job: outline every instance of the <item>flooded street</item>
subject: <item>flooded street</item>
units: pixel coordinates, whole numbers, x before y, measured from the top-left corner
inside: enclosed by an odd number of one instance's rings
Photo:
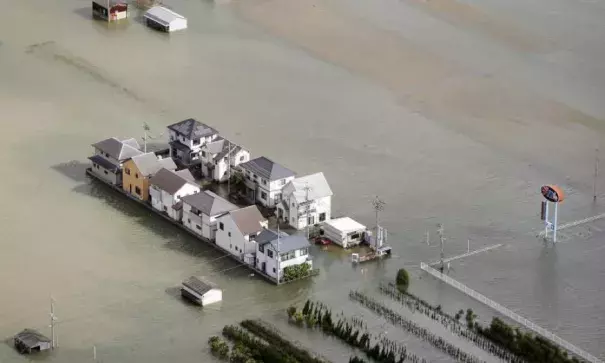
[[[285,333],[337,362],[347,361],[350,353],[342,344],[285,324],[285,307],[311,297],[352,314],[363,314],[365,320],[405,343],[414,353],[440,363],[449,358],[382,321],[347,299],[350,288],[373,291],[376,280],[394,277],[398,268],[440,258],[435,224],[445,224],[446,256],[466,253],[468,238],[472,250],[502,242],[501,248],[452,263],[451,276],[597,356],[605,358],[605,264],[605,220],[563,230],[555,248],[539,240],[540,185],[551,183],[561,185],[568,194],[559,214],[561,224],[605,212],[605,175],[597,179],[598,202],[592,201],[595,148],[605,149],[605,21],[605,1],[437,0],[251,0],[214,3],[207,0],[171,0],[166,3],[189,18],[189,29],[168,36],[145,28],[136,16],[119,26],[90,20],[90,1],[21,0],[4,4],[0,20],[0,107],[5,134],[0,153],[3,170],[0,221],[0,338],[8,338],[27,326],[48,333],[49,295],[57,301],[59,346],[45,361],[67,363],[92,361],[93,345],[101,362],[210,362],[206,341],[226,324],[260,316],[279,326]],[[346,214],[370,226],[375,218],[370,202],[377,193],[387,204],[381,218],[397,256],[387,261],[352,269],[347,253],[312,251],[321,274],[315,279],[277,288],[256,277],[148,211],[84,176],[93,143],[108,137],[141,137],[144,121],[159,135],[167,125],[191,117],[204,121],[257,156],[266,155],[303,175],[323,170],[334,192],[334,215]],[[411,267],[413,291],[452,313],[471,306],[485,322],[495,313]],[[183,303],[178,295],[179,282],[192,275],[205,275],[224,289],[224,302],[202,311]],[[0,343],[0,362],[26,362],[8,346]],[[425,231],[430,231],[431,246],[425,244]]]

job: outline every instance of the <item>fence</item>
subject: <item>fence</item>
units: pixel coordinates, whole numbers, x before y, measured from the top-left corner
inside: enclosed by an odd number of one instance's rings
[[[548,339],[576,355],[590,362],[597,363],[604,363],[600,359],[566,341],[552,333],[494,301],[473,290],[444,274],[434,269],[425,263],[421,261],[420,268],[428,273],[481,302],[497,311],[503,315],[530,329],[543,337]]]

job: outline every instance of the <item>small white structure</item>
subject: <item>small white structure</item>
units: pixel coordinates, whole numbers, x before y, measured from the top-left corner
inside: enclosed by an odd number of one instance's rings
[[[265,228],[256,238],[256,244],[257,248],[256,257],[256,267],[266,274],[276,279],[280,279],[283,275],[283,269],[290,266],[303,264],[305,263],[312,267],[312,259],[309,253],[310,242],[304,237],[295,235],[290,236],[282,232],[276,232]]]
[[[246,188],[246,197],[252,202],[258,202],[264,206],[272,208],[282,200],[282,189],[288,182],[295,178],[295,172],[265,157],[259,157],[239,165],[239,170],[243,177]]]
[[[325,223],[322,228],[325,237],[344,248],[348,248],[359,244],[363,241],[364,235],[367,229],[365,226],[348,217],[343,217],[341,218],[334,219]]]
[[[150,184],[149,193],[151,200],[152,207],[159,211],[164,212],[174,220],[180,221],[183,215],[181,198],[193,194],[200,192],[200,187],[192,183],[188,176],[191,175],[189,172],[183,173],[171,171],[162,167],[150,180]]]
[[[164,7],[158,6],[154,6],[145,12],[144,16],[146,20],[147,25],[152,28],[162,31],[167,32],[171,32],[188,28],[187,27],[187,19],[181,15],[176,13],[171,10]]]
[[[203,306],[222,301],[222,290],[217,287],[213,284],[197,277],[193,276],[182,282],[181,295],[185,298],[199,305]]]
[[[113,0],[92,0],[92,8],[93,16],[98,17],[109,22],[124,19],[128,17],[128,4],[125,2]]]
[[[183,225],[195,233],[209,240],[214,241],[216,237],[216,233],[219,226],[217,223],[217,218],[226,213],[238,209],[238,207],[210,191],[207,190],[199,193],[186,196],[182,198],[183,208],[183,212],[182,221]]]
[[[201,147],[200,156],[202,164],[202,174],[207,177],[219,182],[226,181],[232,175],[237,166],[250,160],[250,152],[244,149],[240,146],[229,141],[221,137],[215,139],[206,143]]]
[[[276,205],[276,216],[281,220],[285,221],[291,226],[299,230],[311,225],[328,221],[331,219],[331,198],[333,193],[323,173],[320,172],[291,180],[282,190],[282,202]]]
[[[255,238],[269,225],[267,219],[263,216],[255,205],[234,210],[222,215],[217,218],[218,228],[216,232],[216,244],[250,265],[255,265],[254,256],[257,250]]]

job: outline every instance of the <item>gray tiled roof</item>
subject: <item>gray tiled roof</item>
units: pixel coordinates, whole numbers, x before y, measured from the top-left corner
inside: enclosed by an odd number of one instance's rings
[[[170,194],[173,195],[185,185],[189,181],[172,171],[162,168],[150,179],[150,184],[156,186],[160,189],[165,191]]]
[[[109,171],[111,171],[115,173],[120,168],[118,166],[112,163],[101,156],[99,155],[95,155],[91,157],[88,159],[97,164]]]
[[[260,245],[262,245],[270,242],[277,239],[277,232],[270,229],[264,229],[259,235],[255,237],[255,241]],[[287,237],[288,235],[287,233],[283,232],[280,231],[280,234],[281,238]]]
[[[240,167],[249,170],[254,173],[263,178],[273,181],[293,176],[295,176],[295,172],[282,166],[263,156],[249,161],[245,163],[240,164]]]
[[[114,137],[112,137],[99,142],[92,145],[94,148],[98,149],[116,159],[120,161],[126,160],[142,153],[138,148],[138,143],[133,139],[128,139],[123,142]]]
[[[194,176],[192,174],[189,169],[184,169],[176,171],[176,174],[193,183],[196,183]]]
[[[260,225],[267,220],[263,217],[258,208],[254,205],[244,208],[242,208],[229,212],[229,214],[240,231],[244,235],[248,235],[260,232],[264,228]]]
[[[211,282],[204,281],[194,276],[191,276],[186,280],[181,283],[185,286],[199,294],[202,295],[214,288],[213,284],[209,283]]]
[[[194,119],[191,118],[168,126],[168,129],[172,130],[181,135],[189,139],[198,139],[204,137],[210,136],[218,133],[218,131],[213,128]]]
[[[150,176],[154,174],[162,168],[162,166],[159,162],[157,156],[152,152],[135,156],[131,159],[138,169],[141,175],[146,177]]]
[[[290,181],[283,189],[283,195],[286,196],[292,194],[294,195],[298,203],[302,203],[308,199],[310,201],[325,197],[332,196],[333,193],[323,173],[317,173],[296,178]],[[309,188],[308,191],[304,188]]]
[[[169,157],[167,157],[165,158],[159,159],[158,161],[161,166],[161,167],[165,168],[169,170],[176,170],[177,167],[173,159]]]
[[[25,329],[13,337],[20,342],[24,344],[29,348],[33,348],[37,346],[42,342],[50,344],[51,340],[37,331],[32,329]]]
[[[202,192],[191,195],[185,196],[181,198],[183,202],[197,209],[207,216],[214,216],[228,212],[237,209],[238,207],[217,195],[209,191]]]
[[[219,160],[224,157],[230,154],[235,154],[241,150],[242,150],[242,147],[234,143],[233,143],[226,139],[220,137],[203,146],[203,149],[207,150],[211,154],[215,154],[214,160]]]
[[[303,248],[311,246],[309,242],[305,237],[297,235],[292,235],[284,237],[280,237],[279,242],[279,249],[278,247],[277,239],[270,242],[272,246],[276,251],[279,250],[280,254]]]

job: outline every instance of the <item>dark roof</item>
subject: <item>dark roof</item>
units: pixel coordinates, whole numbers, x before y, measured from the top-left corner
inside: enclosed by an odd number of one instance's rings
[[[172,206],[172,209],[177,210],[181,210],[183,205],[182,201],[178,201],[177,203]]]
[[[262,215],[259,210],[255,205],[254,205],[242,208],[229,212],[234,222],[240,231],[244,235],[248,235],[259,232],[264,229],[262,225],[261,227],[261,223],[267,221]]]
[[[119,168],[118,166],[112,163],[99,155],[95,155],[93,156],[88,158],[88,159],[104,168],[109,171],[116,172]]]
[[[107,154],[116,159],[121,161],[126,160],[142,153],[139,149],[139,146],[135,139],[129,139],[121,141],[114,137],[112,137],[91,145]]]
[[[172,171],[162,168],[150,179],[150,184],[154,185],[170,194],[174,194],[184,186],[189,181]]]
[[[277,180],[297,175],[295,172],[282,166],[263,156],[256,158],[245,163],[240,164],[240,167],[249,170],[257,175],[270,181]]]
[[[256,236],[254,240],[260,245],[262,245],[270,242],[277,239],[277,232],[269,229],[265,229],[257,236]],[[283,232],[280,231],[280,234],[281,238],[287,237],[288,235],[287,233]]]
[[[25,329],[19,333],[15,335],[15,339],[29,348],[33,348],[37,346],[41,343],[49,343],[52,341],[37,331],[32,329]]]
[[[204,137],[210,136],[218,133],[218,131],[213,128],[194,119],[191,118],[168,126],[168,129],[172,130],[181,135],[189,139],[198,139]]]
[[[187,280],[183,281],[183,285],[189,288],[199,294],[202,295],[214,288],[213,284],[210,283],[202,280],[194,276],[190,276]]]
[[[183,202],[197,209],[207,216],[214,216],[228,212],[237,209],[238,207],[217,195],[209,191],[204,191],[204,192],[188,195],[181,198]]]

